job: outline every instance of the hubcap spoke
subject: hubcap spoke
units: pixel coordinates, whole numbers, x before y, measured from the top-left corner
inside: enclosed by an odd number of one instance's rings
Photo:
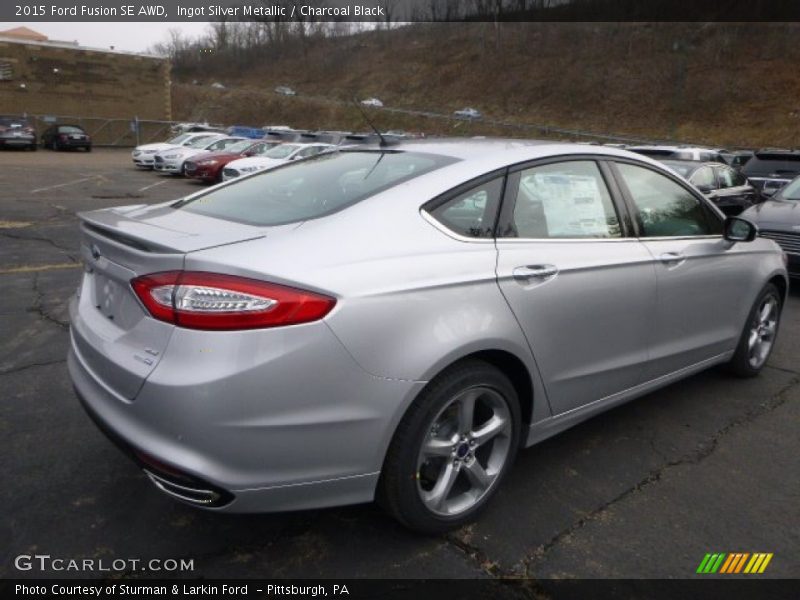
[[[435,485],[431,491],[427,494],[427,502],[436,509],[440,509],[447,499],[458,476],[458,470],[454,465],[452,461],[448,461],[443,468]]]
[[[759,334],[758,329],[752,329],[748,341],[748,348],[751,353],[756,347],[759,340]]]
[[[467,477],[472,484],[481,491],[487,489],[490,485],[494,478],[495,477],[489,475],[480,463],[476,460],[473,460],[464,466],[464,471]]]
[[[433,457],[440,457],[449,456],[452,451],[454,442],[451,440],[438,439],[434,438],[429,438],[426,442],[422,449],[422,453],[426,456]]]
[[[507,421],[504,419],[495,415],[478,429],[473,432],[471,437],[475,441],[476,446],[480,446],[487,442],[502,432],[506,429]]]

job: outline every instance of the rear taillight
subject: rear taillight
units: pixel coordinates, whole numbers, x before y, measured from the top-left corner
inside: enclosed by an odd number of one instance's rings
[[[332,310],[336,302],[335,298],[286,286],[241,277],[203,272],[170,271],[139,277],[131,281],[132,288],[147,310],[154,318],[188,328],[216,330],[229,330],[263,328],[299,324],[321,319]]]
[[[69,139],[69,135],[67,134],[62,134],[64,133],[58,135],[61,140],[67,140]]]

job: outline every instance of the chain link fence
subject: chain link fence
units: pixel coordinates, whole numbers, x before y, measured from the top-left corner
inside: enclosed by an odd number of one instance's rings
[[[169,137],[173,126],[177,125],[178,121],[141,120],[134,118],[111,118],[58,115],[27,115],[32,121],[38,136],[52,124],[69,124],[81,126],[91,137],[93,145],[111,147],[132,147],[142,144],[153,142],[160,142]]]

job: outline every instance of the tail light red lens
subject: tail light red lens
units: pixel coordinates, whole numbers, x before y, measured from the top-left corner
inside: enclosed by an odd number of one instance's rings
[[[334,298],[308,291],[248,278],[204,272],[171,271],[138,277],[131,281],[131,287],[153,318],[191,329],[228,330],[265,328],[305,323],[321,319],[331,311],[336,302]]]

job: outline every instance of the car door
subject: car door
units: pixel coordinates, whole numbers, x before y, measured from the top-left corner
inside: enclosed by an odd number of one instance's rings
[[[656,300],[656,281],[650,253],[636,238],[626,236],[627,227],[613,199],[604,165],[592,158],[560,159],[513,170],[508,179],[497,235],[498,262],[497,271],[498,283],[526,336],[544,381],[553,413],[563,413],[630,388],[641,382],[643,370],[648,360],[647,340]]]
[[[719,356],[734,347],[741,331],[740,315],[743,303],[753,300],[741,297],[741,280],[747,276],[747,265],[741,256],[747,250],[722,239],[722,217],[678,178],[654,166],[630,162],[615,161],[613,167],[620,187],[629,204],[634,226],[644,246],[651,254],[657,278],[658,296],[655,315],[650,328],[650,364],[646,378],[653,379]]]

